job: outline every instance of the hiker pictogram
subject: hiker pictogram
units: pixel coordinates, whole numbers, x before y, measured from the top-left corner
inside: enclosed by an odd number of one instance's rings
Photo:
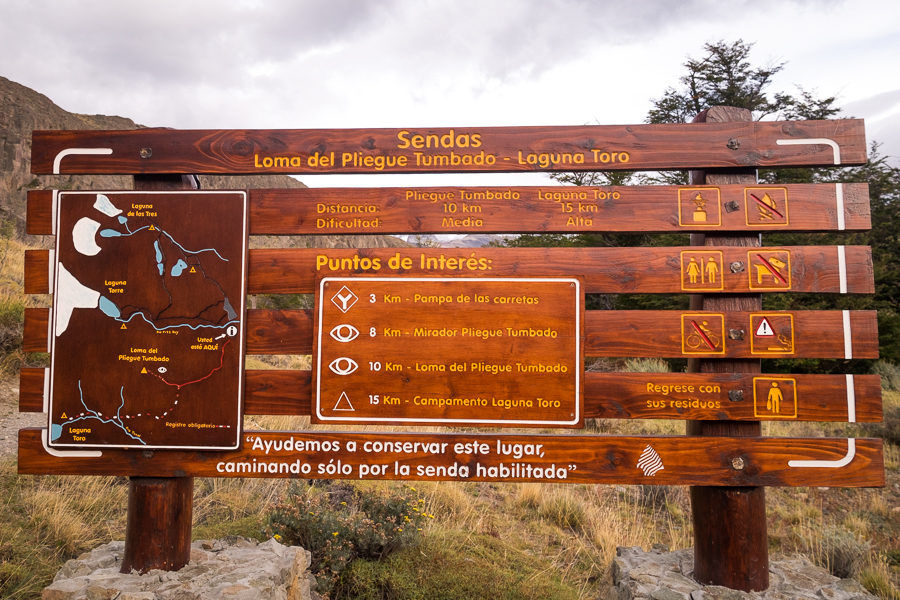
[[[797,390],[796,379],[785,377],[755,377],[753,381],[754,389],[754,416],[770,418],[783,418],[787,419],[797,418]]]

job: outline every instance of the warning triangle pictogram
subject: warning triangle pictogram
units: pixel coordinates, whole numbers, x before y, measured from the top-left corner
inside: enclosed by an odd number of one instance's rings
[[[348,396],[346,392],[342,392],[333,410],[338,411],[355,411],[355,409],[351,403]]]
[[[760,337],[767,336],[774,336],[775,333],[769,322],[767,318],[763,318],[761,322],[756,331],[755,335]]]

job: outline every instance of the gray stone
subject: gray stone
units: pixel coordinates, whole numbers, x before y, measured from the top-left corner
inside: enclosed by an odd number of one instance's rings
[[[311,557],[303,548],[284,546],[273,539],[261,544],[244,538],[228,538],[223,540],[205,540],[192,544],[190,563],[178,571],[154,570],[142,575],[135,572],[119,574],[124,548],[123,542],[114,542],[97,548],[65,564],[42,594],[42,600],[256,600],[262,598],[277,600],[318,600],[314,592],[315,580],[308,570]]]
[[[614,587],[604,595],[607,600],[876,600],[859,583],[851,579],[841,579],[814,565],[803,556],[788,557],[770,562],[770,586],[767,590],[755,592],[743,592],[719,586],[704,586],[691,579],[693,571],[693,551],[689,549],[672,552],[655,549],[648,552],[636,548],[617,548],[612,570]]]

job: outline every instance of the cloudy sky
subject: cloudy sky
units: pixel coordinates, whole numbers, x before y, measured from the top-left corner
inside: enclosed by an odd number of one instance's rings
[[[900,158],[900,81],[895,74],[900,52],[900,3],[895,0],[809,1],[771,0],[666,0],[155,0],[151,2],[123,2],[119,0],[0,0],[0,74],[45,94],[67,111],[124,115],[146,125],[185,128],[277,128],[620,124],[642,123],[651,104],[669,86],[677,85],[686,58],[701,56],[704,42],[743,40],[754,43],[752,58],[756,65],[787,63],[772,89],[796,92],[796,84],[818,96],[836,96],[846,115],[866,118],[869,140],[881,141],[883,153]],[[303,177],[309,185],[387,185],[456,184],[450,177],[386,176]],[[481,175],[480,183],[542,183],[527,176]]]

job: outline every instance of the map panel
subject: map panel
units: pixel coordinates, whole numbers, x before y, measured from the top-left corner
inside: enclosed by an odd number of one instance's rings
[[[118,447],[134,448],[231,449],[239,446],[241,433],[247,224],[247,201],[245,192],[60,192],[57,204],[53,307],[51,325],[51,370],[48,413],[50,446],[55,448]]]

